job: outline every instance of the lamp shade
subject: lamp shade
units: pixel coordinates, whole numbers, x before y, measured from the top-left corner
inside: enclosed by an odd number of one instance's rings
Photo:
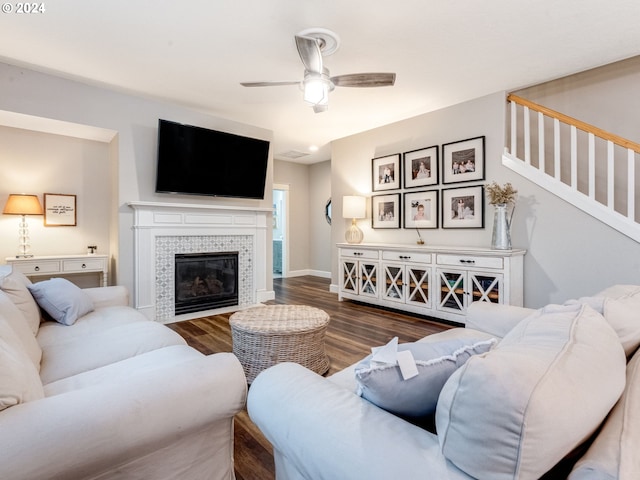
[[[366,217],[366,198],[362,196],[343,196],[343,218],[360,219]]]
[[[10,194],[3,210],[3,214],[22,215],[43,215],[43,210],[37,195],[23,194]]]

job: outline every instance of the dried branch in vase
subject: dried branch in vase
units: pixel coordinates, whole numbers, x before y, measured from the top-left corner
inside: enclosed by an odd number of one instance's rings
[[[489,202],[491,205],[515,203],[517,194],[517,192],[510,183],[507,183],[502,186],[498,184],[495,181],[491,184],[486,186],[487,195],[489,198]]]

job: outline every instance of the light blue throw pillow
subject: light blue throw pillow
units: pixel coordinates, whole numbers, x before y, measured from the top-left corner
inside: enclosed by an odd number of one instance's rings
[[[52,279],[32,284],[28,286],[29,290],[40,307],[45,311],[56,321],[65,325],[71,325],[75,323],[78,318],[94,310],[93,303],[86,293],[82,291],[79,287],[67,280],[62,278],[52,278]]]
[[[368,356],[356,366],[355,371],[359,395],[379,407],[396,415],[417,418],[434,414],[440,392],[449,377],[473,355],[480,354],[488,351],[497,343],[496,339],[483,340],[451,339],[445,341],[429,343],[407,343],[398,345],[398,351],[410,350],[415,359],[418,375],[404,381],[398,365],[372,366],[370,362],[372,355]]]

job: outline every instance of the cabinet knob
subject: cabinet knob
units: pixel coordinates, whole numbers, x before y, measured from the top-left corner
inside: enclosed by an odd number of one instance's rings
[[[39,266],[35,266],[34,269],[36,272],[40,270],[40,267]]]
[[[81,268],[85,269],[86,268],[86,264],[83,263],[81,267]]]

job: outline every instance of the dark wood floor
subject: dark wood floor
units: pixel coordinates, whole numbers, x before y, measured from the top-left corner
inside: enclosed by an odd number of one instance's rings
[[[447,325],[415,316],[373,307],[349,301],[339,302],[336,294],[329,292],[330,280],[318,277],[306,276],[287,279],[274,279],[275,300],[267,303],[276,304],[305,304],[325,310],[331,318],[326,337],[326,350],[331,362],[329,375],[338,371],[358,361],[370,353],[370,347],[384,344],[397,335],[400,342],[409,342],[449,328]],[[268,480],[276,478],[271,446],[249,418],[245,410],[235,418],[235,467],[237,480]],[[228,320],[230,313],[175,323],[169,326],[184,337],[191,346],[206,354],[232,351],[231,333]]]

